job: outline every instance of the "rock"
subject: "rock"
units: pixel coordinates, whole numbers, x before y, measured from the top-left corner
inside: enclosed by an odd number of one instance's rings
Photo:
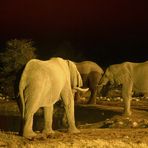
[[[119,101],[121,100],[121,97],[116,97],[116,100]]]
[[[6,96],[6,99],[9,99],[9,96]]]
[[[139,99],[137,98],[132,98],[133,101],[139,101]]]
[[[120,121],[115,122],[112,126],[112,127],[116,128],[120,128],[124,127],[124,122]]]
[[[126,117],[125,120],[131,122],[133,120],[129,117]]]
[[[122,138],[129,139],[129,136],[125,135],[127,136],[125,136]]]
[[[123,102],[123,99],[121,99],[121,102]]]
[[[134,128],[138,126],[138,123],[137,122],[133,122],[132,125],[133,129]]]
[[[144,119],[139,122],[140,126],[140,127],[145,128],[147,128],[148,126],[148,120]]]
[[[109,119],[106,119],[104,123],[104,126],[107,127],[112,127],[114,123],[114,121]]]
[[[108,101],[110,101],[110,98],[105,99]]]
[[[5,100],[5,97],[1,96],[0,99],[1,100]]]
[[[124,123],[121,121],[118,122],[119,125],[123,125]]]

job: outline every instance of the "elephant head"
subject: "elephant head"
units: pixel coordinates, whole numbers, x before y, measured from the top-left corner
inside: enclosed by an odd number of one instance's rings
[[[125,64],[114,64],[116,65],[112,65],[107,68],[104,74],[99,83],[99,85],[102,85],[100,86],[106,85],[109,81],[111,85],[115,84],[118,85],[123,84],[131,78],[130,75],[129,69],[127,68]]]
[[[75,62],[75,66],[76,65],[79,72],[82,78],[83,83],[83,87],[88,87],[90,91],[90,94],[87,100],[87,103],[92,104],[96,104],[97,90],[97,85],[99,82],[104,72],[102,68],[96,63],[92,61],[84,61],[80,62]],[[79,102],[84,95],[84,93],[77,93],[75,98],[76,102],[75,100],[76,103]]]
[[[81,89],[83,88],[79,88],[83,86],[83,82],[80,74],[78,70],[77,69],[76,65],[74,64],[75,63],[69,60],[67,60],[69,68],[70,74],[71,86],[73,90],[73,92],[81,91],[84,92],[88,91],[89,88],[83,89],[85,88]]]

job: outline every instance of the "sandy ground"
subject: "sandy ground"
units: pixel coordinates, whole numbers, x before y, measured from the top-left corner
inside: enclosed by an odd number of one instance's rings
[[[56,147],[54,148],[61,147],[82,147],[80,148],[87,147],[104,147],[108,148],[121,147],[131,147],[144,148],[148,147],[148,130],[146,129],[96,129],[81,129],[79,134],[72,134],[62,131],[61,132],[57,131],[53,134],[48,136],[49,137],[44,137],[42,136],[37,139],[29,140],[19,136],[18,135],[17,133],[5,132],[6,133],[1,132],[0,135],[0,147],[38,147],[36,146],[43,147]]]
[[[120,101],[101,101],[96,105],[77,105],[75,109],[76,126],[80,129],[80,133],[76,134],[72,134],[67,132],[66,128],[60,129],[55,129],[55,133],[47,136],[43,135],[38,131],[38,137],[34,139],[29,140],[22,137],[18,135],[18,132],[10,131],[4,131],[1,128],[0,137],[0,147],[28,147],[35,148],[33,147],[64,148],[70,147],[77,148],[106,148],[125,148],[123,147],[130,148],[148,148],[148,100],[141,100],[139,101],[132,101],[132,113],[133,113],[131,117],[126,117],[122,116],[123,110],[123,103]]]

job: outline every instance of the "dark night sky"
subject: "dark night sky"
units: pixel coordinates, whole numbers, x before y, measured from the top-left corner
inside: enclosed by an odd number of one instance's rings
[[[53,53],[58,46],[64,42],[71,43],[71,47],[75,50],[78,50],[82,52],[84,59],[90,60],[94,60],[100,64],[121,62],[126,60],[138,62],[148,60],[148,9],[147,0],[130,1],[130,0],[71,0],[41,0],[0,0],[0,42],[1,46],[6,40],[16,38],[26,38],[31,39],[35,41],[36,45],[40,50],[40,54],[45,57],[48,57],[49,49]]]

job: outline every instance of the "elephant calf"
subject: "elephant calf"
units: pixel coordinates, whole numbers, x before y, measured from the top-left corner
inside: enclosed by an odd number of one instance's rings
[[[97,86],[104,72],[102,68],[94,62],[90,61],[84,61],[82,62],[75,62],[77,68],[81,76],[83,81],[83,85],[84,87],[88,87],[91,93],[91,95],[88,103],[92,104],[96,104],[97,87]],[[76,98],[75,99],[76,101],[80,99],[80,95],[78,94],[76,94]]]
[[[103,85],[105,85],[109,82],[112,84],[122,85],[122,96],[124,100],[124,114],[129,116],[131,113],[130,104],[133,92],[140,92],[146,94],[148,94],[148,61],[142,63],[124,62],[120,64],[115,64],[110,66],[106,69],[105,73],[100,81],[98,88],[99,86],[100,88],[100,92],[103,87]]]

